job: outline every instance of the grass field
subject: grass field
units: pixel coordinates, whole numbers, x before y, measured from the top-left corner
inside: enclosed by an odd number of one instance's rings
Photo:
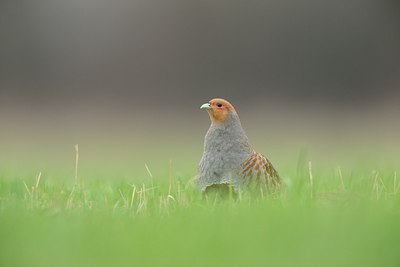
[[[102,180],[93,178],[86,180],[78,176],[66,181],[47,179],[40,173],[28,179],[9,179],[3,174],[0,181],[0,266],[400,266],[400,189],[395,170],[371,170],[359,168],[348,173],[334,167],[315,170],[313,164],[300,159],[296,175],[289,179],[285,178],[286,185],[280,193],[269,195],[263,192],[250,195],[246,190],[236,199],[221,201],[201,198],[191,177],[177,178],[174,172],[165,172],[164,177],[154,177],[149,167],[148,180],[136,184],[122,179]]]
[[[0,266],[234,266],[325,266],[400,267],[400,178],[398,156],[397,128],[388,123],[391,135],[379,134],[384,127],[376,123],[372,128],[363,128],[347,139],[349,126],[328,121],[329,127],[318,126],[319,131],[326,129],[326,133],[316,132],[314,126],[295,123],[306,116],[281,124],[269,132],[268,140],[258,133],[256,124],[244,116],[249,136],[256,148],[269,156],[283,178],[285,185],[279,193],[270,195],[265,192],[250,193],[244,190],[238,198],[225,200],[203,199],[195,187],[194,177],[201,153],[202,139],[209,123],[200,114],[202,124],[183,122],[166,128],[152,121],[141,133],[137,128],[124,128],[125,121],[115,125],[105,124],[104,128],[95,129],[88,118],[86,124],[93,128],[86,133],[79,124],[74,128],[60,124],[52,128],[44,123],[21,124],[21,130],[17,130],[19,120],[11,120],[3,126],[0,159]],[[80,149],[77,169],[73,144],[79,139]],[[292,125],[294,129],[284,129],[286,125]],[[189,133],[186,125],[193,125]],[[308,139],[308,145],[300,145]],[[148,135],[148,131],[159,135]]]

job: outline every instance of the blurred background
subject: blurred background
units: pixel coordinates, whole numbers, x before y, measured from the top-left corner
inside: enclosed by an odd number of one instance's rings
[[[340,166],[361,157],[373,168],[381,162],[398,165],[400,98],[400,2],[395,0],[370,0],[306,1],[284,0],[257,1],[125,0],[48,0],[22,1],[0,0],[0,168],[16,175],[32,175],[31,171],[45,170],[55,176],[64,169],[73,173],[74,155],[73,144],[80,144],[82,175],[130,177],[146,175],[145,163],[160,175],[172,167],[184,177],[194,176],[201,155],[203,138],[209,123],[207,114],[199,110],[200,105],[215,97],[224,97],[235,105],[254,147],[268,155],[284,174],[291,175],[290,171],[297,163],[300,151],[307,149],[310,159]]]

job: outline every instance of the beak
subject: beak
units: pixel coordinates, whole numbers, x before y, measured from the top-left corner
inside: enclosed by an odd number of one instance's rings
[[[211,106],[210,103],[206,103],[204,104],[199,108],[202,109],[210,109]]]

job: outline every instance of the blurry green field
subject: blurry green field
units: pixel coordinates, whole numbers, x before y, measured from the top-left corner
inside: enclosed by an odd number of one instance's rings
[[[385,116],[372,119],[361,114],[354,119],[345,114],[335,121],[328,115],[316,118],[296,112],[290,113],[287,119],[262,114],[282,114],[272,109],[271,113],[247,111],[242,117],[243,124],[255,149],[267,155],[284,179],[285,185],[280,194],[270,195],[259,192],[252,195],[245,191],[235,200],[216,201],[202,198],[195,187],[194,178],[202,150],[202,142],[209,123],[207,118],[197,112],[186,119],[179,114],[159,114],[147,117],[147,122],[132,117],[131,113],[111,118],[94,113],[83,119],[81,112],[71,117],[51,114],[55,118],[46,120],[49,115],[33,117],[28,115],[10,119],[3,113],[0,149],[0,266],[249,266],[360,266],[365,267],[400,266],[400,179],[398,154],[399,150],[397,117],[392,121],[384,121]],[[76,142],[80,144],[80,152],[78,172],[79,183],[75,186],[75,160],[73,146]],[[146,169],[145,163],[151,171],[152,179]],[[254,119],[252,114],[260,114],[260,118]],[[260,129],[259,120],[265,128]]]
[[[5,174],[0,174],[0,266],[400,266],[400,192],[395,171],[391,169],[375,170],[361,168],[346,172],[334,167],[319,169],[300,160],[297,170],[287,170],[297,174],[285,179],[286,186],[279,194],[269,195],[262,193],[250,195],[245,191],[235,200],[216,201],[212,199],[202,199],[196,189],[192,177],[177,177],[174,171],[165,171],[164,177],[153,177],[141,182],[118,179],[109,180],[80,177],[80,184],[75,186],[73,177],[66,181],[37,176],[26,179],[8,179]]]

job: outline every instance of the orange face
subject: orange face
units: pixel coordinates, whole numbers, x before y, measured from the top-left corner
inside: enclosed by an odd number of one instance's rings
[[[212,124],[216,124],[223,123],[226,119],[230,111],[236,113],[236,112],[233,106],[227,101],[223,99],[217,98],[211,100],[207,103],[201,106],[202,109],[207,109],[208,112],[211,120]]]

